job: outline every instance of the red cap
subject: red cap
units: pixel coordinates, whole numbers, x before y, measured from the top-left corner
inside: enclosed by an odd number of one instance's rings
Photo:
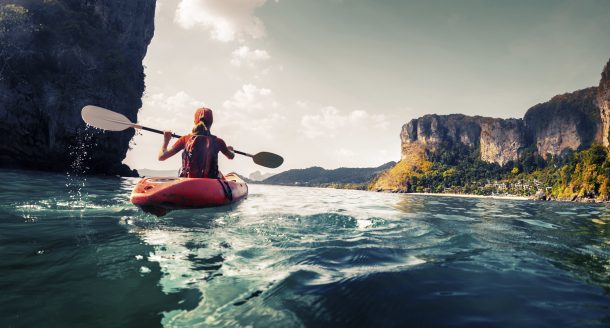
[[[212,125],[213,121],[213,115],[212,110],[208,108],[203,107],[198,109],[197,109],[194,115],[194,123],[197,124],[201,121],[205,123],[208,128]]]

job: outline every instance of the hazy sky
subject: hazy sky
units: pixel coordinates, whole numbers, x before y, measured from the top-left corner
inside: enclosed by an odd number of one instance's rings
[[[610,1],[458,1],[300,0],[157,0],[155,34],[145,59],[147,87],[139,117],[140,123],[180,134],[187,134],[192,126],[192,113],[202,104],[214,110],[215,120],[212,131],[237,149],[248,152],[271,151],[285,156],[285,164],[277,170],[265,169],[240,156],[231,161],[221,158],[222,172],[236,171],[246,175],[254,171],[279,172],[287,169],[320,166],[327,168],[376,166],[400,158],[399,128],[411,119],[429,113],[459,113],[499,117],[522,117],[528,108],[555,95],[598,84],[602,68],[610,57]],[[133,168],[176,169],[180,166],[180,154],[162,163],[155,159],[163,137],[145,132],[135,138],[125,162]]]

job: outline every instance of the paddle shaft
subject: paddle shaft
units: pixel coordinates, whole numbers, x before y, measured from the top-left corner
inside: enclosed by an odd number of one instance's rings
[[[234,151],[235,153],[250,157],[254,157],[255,156],[244,152],[239,151],[234,149]]]
[[[143,130],[160,134],[164,134],[164,132],[163,131],[151,128],[139,125],[134,125],[134,128],[139,128]],[[180,138],[182,136],[172,133],[172,137],[176,138]]]
[[[140,129],[155,133],[162,134],[164,134],[164,132],[160,130],[155,129],[139,125],[134,125],[134,128],[140,128]],[[254,157],[255,156],[241,151],[235,150],[233,150],[235,153],[250,157]],[[172,133],[172,137],[176,138],[180,138],[182,136]]]

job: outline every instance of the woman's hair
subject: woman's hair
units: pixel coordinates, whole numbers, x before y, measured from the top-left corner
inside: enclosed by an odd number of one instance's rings
[[[194,121],[195,125],[192,130],[193,135],[210,135],[210,129],[213,122],[213,114],[211,109],[203,107],[197,109],[194,115]]]
[[[210,135],[210,133],[209,128],[208,128],[203,120],[200,120],[199,123],[198,123],[193,127],[192,132],[195,135]]]

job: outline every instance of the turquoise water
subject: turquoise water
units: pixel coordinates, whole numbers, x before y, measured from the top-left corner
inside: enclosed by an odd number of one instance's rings
[[[610,208],[603,205],[401,195],[342,190],[251,185],[249,199],[231,207],[172,212],[161,219],[144,213],[129,204],[129,193],[137,179],[86,178],[36,172],[0,171],[3,183],[0,187],[0,327],[127,327],[236,327],[243,326],[312,327],[473,326],[600,327],[610,326]]]

